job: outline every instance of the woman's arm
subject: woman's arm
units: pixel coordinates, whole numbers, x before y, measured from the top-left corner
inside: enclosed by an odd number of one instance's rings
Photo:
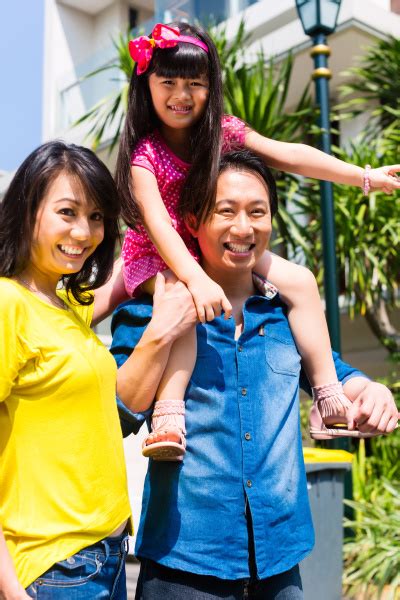
[[[363,183],[364,169],[358,166],[347,163],[310,146],[303,144],[299,144],[276,141],[262,136],[253,130],[247,129],[245,141],[245,146],[259,155],[272,167],[286,172],[347,185],[362,187]],[[400,171],[400,164],[371,169],[369,176],[372,189],[379,189],[387,193],[391,193],[395,190],[400,188],[400,181],[395,174]]]
[[[185,285],[179,281],[165,289],[165,280],[163,274],[158,274],[153,299],[153,313],[150,322],[138,343],[131,354],[118,370],[117,379],[117,394],[121,401],[134,413],[146,411],[154,401],[156,392],[167,363],[172,344],[178,338],[186,333],[196,322],[196,312],[192,297]],[[118,324],[113,334],[118,336]]]
[[[0,525],[0,600],[29,600],[29,597],[19,582],[15,570],[11,557],[7,548],[3,532]]]
[[[94,309],[92,321],[92,325],[95,325],[101,321],[113,312],[117,306],[129,298],[125,288],[122,269],[123,269],[123,261],[121,257],[114,262],[113,272],[109,280],[102,286],[94,291]]]

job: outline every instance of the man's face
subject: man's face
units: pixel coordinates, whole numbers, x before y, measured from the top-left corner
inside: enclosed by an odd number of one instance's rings
[[[201,224],[197,230],[191,230],[192,234],[197,238],[202,256],[202,265],[206,272],[216,275],[228,271],[236,272],[251,271],[259,258],[268,246],[272,229],[269,196],[265,183],[258,175],[249,171],[239,171],[230,169],[223,172],[219,177],[217,185],[216,201],[214,212],[209,220],[205,223]]]

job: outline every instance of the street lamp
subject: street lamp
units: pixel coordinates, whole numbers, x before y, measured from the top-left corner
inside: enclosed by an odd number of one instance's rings
[[[313,44],[311,52],[315,68],[312,76],[316,86],[316,97],[320,110],[319,124],[321,131],[321,150],[329,154],[331,153],[329,93],[329,86],[328,82],[331,76],[331,72],[328,67],[328,57],[330,53],[330,49],[326,42],[326,35],[335,31],[341,0],[296,0],[296,6],[305,33],[312,38]],[[340,323],[338,303],[338,293],[336,259],[334,210],[333,197],[333,187],[331,182],[320,181],[321,201],[321,215],[324,270],[324,283],[327,319],[332,347],[339,353],[341,349],[340,338]]]
[[[336,27],[337,19],[340,7],[341,0],[296,0],[296,4],[299,16],[301,20],[303,28],[306,34],[310,36],[321,33],[328,34],[333,33]]]

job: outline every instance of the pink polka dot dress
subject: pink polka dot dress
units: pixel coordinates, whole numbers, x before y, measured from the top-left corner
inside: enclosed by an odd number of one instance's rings
[[[171,218],[172,224],[181,237],[192,256],[198,261],[198,250],[196,241],[191,235],[178,213],[178,204],[183,185],[191,165],[177,157],[166,144],[158,131],[154,131],[139,141],[132,155],[131,165],[143,167],[151,172],[156,178],[161,197]],[[169,268],[162,259],[143,226],[139,226],[137,231],[128,229],[125,236],[122,251],[124,263],[124,279],[127,292],[132,296],[141,284],[161,271]],[[222,121],[222,129],[223,137],[222,152],[227,152],[232,149],[244,146],[245,136],[245,123],[236,117],[225,115]]]

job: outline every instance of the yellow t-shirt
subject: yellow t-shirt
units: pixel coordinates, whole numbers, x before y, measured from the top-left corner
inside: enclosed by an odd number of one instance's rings
[[[93,308],[69,303],[69,310],[64,310],[51,306],[11,279],[0,278],[0,523],[21,584],[26,587],[56,562],[109,535],[130,516],[122,438],[115,399],[116,381],[116,366],[113,358],[89,327]]]

